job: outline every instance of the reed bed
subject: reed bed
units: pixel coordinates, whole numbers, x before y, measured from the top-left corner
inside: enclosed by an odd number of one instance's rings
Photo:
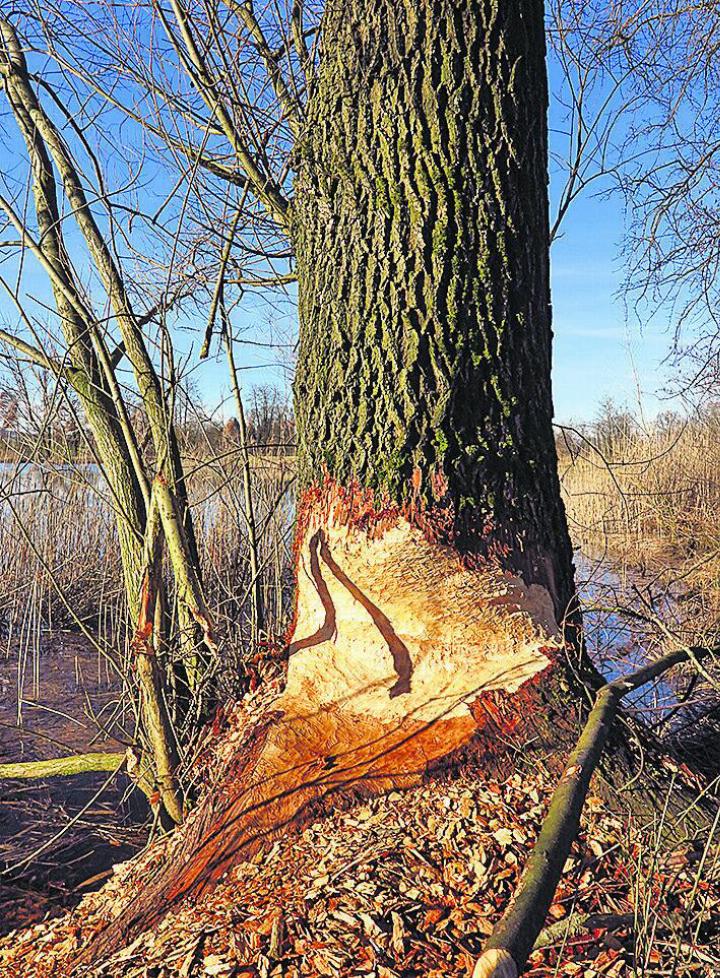
[[[559,429],[557,438],[561,485],[576,556],[588,647],[604,673],[623,672],[622,665],[652,660],[672,646],[716,647],[720,642],[720,527],[717,516],[720,506],[720,409],[711,407],[689,419],[667,414],[646,425],[626,412],[608,410],[592,425]],[[693,668],[678,671],[670,685],[656,684],[644,702],[631,704],[676,754],[715,778],[720,760],[716,747],[720,721],[720,666],[715,659],[698,675]]]
[[[128,619],[113,506],[97,468],[90,463],[65,464],[46,459],[41,462],[3,463],[0,483],[0,655],[16,664],[17,722],[22,724],[23,702],[42,695],[42,655],[62,632],[82,632],[97,650],[94,678],[130,693],[134,681],[127,651],[132,630]],[[257,527],[262,603],[262,627],[259,633],[251,619],[248,529],[239,475],[240,455],[232,439],[226,439],[211,452],[194,452],[185,460],[208,603],[221,641],[218,661],[212,664],[215,680],[224,696],[237,690],[244,663],[257,655],[257,638],[264,648],[286,629],[291,603],[291,538],[294,515],[293,486],[293,458],[283,452],[256,451],[251,458],[253,497]]]
[[[563,494],[573,540],[582,551],[596,557],[606,556],[620,573],[628,571],[656,588],[684,601],[698,633],[715,634],[720,623],[720,470],[720,409],[713,407],[689,419],[665,415],[646,426],[627,413],[607,412],[594,424],[583,428],[562,428],[558,436],[559,464]]]
[[[129,621],[113,505],[98,467],[86,459],[70,458],[65,443],[45,445],[42,456],[29,462],[27,449],[0,464],[0,756],[3,761],[36,760],[90,750],[119,750],[137,740],[139,692],[130,644],[134,623]],[[262,622],[253,621],[248,523],[242,488],[243,455],[235,429],[187,441],[184,459],[208,606],[215,622],[219,648],[208,675],[219,702],[241,691],[249,670],[272,670],[278,638],[287,627],[291,607],[294,458],[284,443],[270,449],[256,445],[249,456],[257,542]],[[91,795],[83,794],[77,778],[53,785],[33,782],[32,790],[9,788],[0,840],[0,903],[8,904],[8,887],[19,885],[18,920],[27,912],[27,900],[40,902],[27,887],[31,876],[59,907],[78,898],[67,890],[95,873],[100,837],[89,829],[87,819],[117,834],[127,854],[143,841],[136,820],[144,818],[144,808],[135,791],[133,815],[125,804],[133,783],[124,775],[85,778]],[[52,877],[64,865],[64,882],[56,894]],[[172,576],[167,574],[169,602],[174,601]],[[173,673],[173,661],[163,656],[169,679]],[[95,791],[109,810],[99,814]],[[46,817],[49,803],[57,818]],[[185,758],[191,763],[193,744]],[[120,853],[108,851],[110,861]]]

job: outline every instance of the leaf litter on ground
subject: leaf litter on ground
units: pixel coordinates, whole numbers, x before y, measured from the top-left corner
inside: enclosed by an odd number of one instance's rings
[[[318,978],[471,977],[476,957],[514,892],[523,865],[540,828],[553,786],[551,775],[539,768],[515,773],[503,781],[489,779],[471,766],[455,777],[429,781],[418,787],[366,800],[288,834],[246,862],[238,863],[208,895],[173,906],[161,922],[99,967],[77,974],[108,978]],[[599,797],[591,796],[543,932],[543,946],[532,954],[527,974],[539,978],[557,975],[619,978],[634,975],[710,976],[720,972],[720,886],[701,875],[685,849],[662,861],[647,852],[648,830],[616,816]],[[163,840],[135,859],[115,867],[114,877],[65,916],[13,933],[0,942],[0,976],[8,978],[67,978],[83,942],[121,911],[177,841]],[[230,756],[249,715],[241,709],[230,723],[230,732],[210,751],[215,770]],[[601,926],[577,926],[592,915],[602,915]]]

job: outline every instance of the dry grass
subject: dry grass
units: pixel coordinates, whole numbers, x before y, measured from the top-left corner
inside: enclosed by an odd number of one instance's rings
[[[720,620],[720,529],[720,413],[715,408],[689,420],[665,416],[646,428],[629,415],[609,412],[587,429],[562,429],[558,439],[563,493],[574,543],[589,555],[606,555],[619,570],[630,570],[655,586],[684,597],[702,635],[715,632]]]
[[[654,593],[671,594],[686,621],[692,621],[691,639],[713,640],[720,622],[720,533],[716,516],[720,508],[720,411],[710,411],[689,421],[666,417],[646,429],[628,415],[610,412],[583,430],[563,429],[558,438],[563,491],[574,542],[587,554],[607,557],[614,568],[641,578]],[[4,463],[0,470],[0,652],[18,657],[18,682],[36,696],[42,680],[40,649],[59,630],[87,628],[109,659],[103,668],[109,680],[114,670],[123,682],[132,672],[126,662],[128,627],[112,504],[95,469],[89,464],[68,464],[59,450],[55,459],[46,457],[42,464]],[[239,451],[231,433],[217,441],[196,443],[185,459],[208,599],[223,643],[215,671],[223,694],[232,693],[243,664],[259,654],[252,644],[249,555]],[[293,459],[282,449],[256,451],[253,457],[253,495],[259,534],[264,627],[261,639],[271,640],[285,632],[292,600]]]
[[[139,697],[136,670],[129,644],[133,624],[128,619],[113,505],[98,469],[86,460],[70,459],[62,444],[50,447],[37,462],[27,462],[28,451],[0,465],[0,755],[4,761],[35,759],[87,750],[120,750],[137,739]],[[292,593],[293,460],[284,450],[255,452],[252,462],[253,499],[258,529],[263,624],[260,649],[255,644],[250,595],[250,560],[237,439],[232,434],[187,445],[186,467],[207,597],[221,644],[210,671],[220,701],[236,693],[244,680],[244,667],[266,670],[272,642],[262,643],[286,630]],[[65,779],[59,784],[7,787],[0,817],[0,871],[12,867],[19,886],[17,895],[0,872],[0,899],[7,919],[26,920],[78,899],[72,888],[112,862],[121,853],[89,830],[87,820],[99,822],[134,847],[143,835],[135,825],[125,826],[127,779],[119,776],[103,787],[105,778]],[[192,744],[186,750],[182,774],[189,789],[194,783]],[[133,821],[144,811],[137,796],[133,804]],[[170,677],[172,652],[162,657]]]

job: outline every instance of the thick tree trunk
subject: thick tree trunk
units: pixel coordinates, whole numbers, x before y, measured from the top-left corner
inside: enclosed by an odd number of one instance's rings
[[[568,651],[581,670],[590,671],[580,644],[570,541],[560,494],[552,421],[544,10],[542,1],[393,3],[388,0],[350,0],[327,8],[321,71],[307,113],[293,217],[300,289],[301,345],[295,389],[303,484],[298,545],[298,606],[285,701],[343,713],[353,737],[363,738],[361,718],[371,719],[375,743],[441,723],[443,732],[422,748],[430,765],[477,735],[490,704],[502,703],[501,726],[544,738],[559,731],[553,710],[572,714],[574,673],[566,665]]]
[[[323,69],[308,111],[307,135],[299,150],[301,164],[294,218],[300,288],[301,344],[296,387],[298,426],[307,484],[319,483],[325,474],[347,489],[352,483],[408,510],[421,511],[435,533],[463,553],[496,554],[505,566],[549,590],[560,618],[574,593],[569,539],[560,498],[552,429],[545,55],[542,1],[492,2],[389,3],[384,0],[349,0],[331,7],[326,18]]]

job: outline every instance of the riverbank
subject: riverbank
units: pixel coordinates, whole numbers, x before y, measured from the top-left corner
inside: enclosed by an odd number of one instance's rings
[[[147,808],[140,792],[133,792],[125,774],[95,774],[28,782],[4,782],[0,814],[0,864],[6,872],[0,878],[0,905],[3,911],[1,932],[27,925],[75,905],[85,892],[100,885],[110,874],[113,864],[124,860],[140,848],[147,838]],[[44,759],[74,753],[123,750],[123,738],[131,735],[131,718],[117,711],[121,689],[117,673],[84,636],[62,632],[43,640],[35,653],[22,646],[0,658],[0,756],[3,762]],[[608,561],[576,553],[576,564],[590,651],[600,670],[611,679],[659,655],[663,636],[621,610],[635,605],[646,582],[626,569],[617,572]],[[638,694],[629,705],[644,723],[667,727],[668,733],[699,714],[710,692],[702,682],[687,696],[688,678],[681,672],[670,681],[656,684]],[[665,597],[664,616],[678,616],[683,605]],[[109,723],[116,736],[107,736]]]

